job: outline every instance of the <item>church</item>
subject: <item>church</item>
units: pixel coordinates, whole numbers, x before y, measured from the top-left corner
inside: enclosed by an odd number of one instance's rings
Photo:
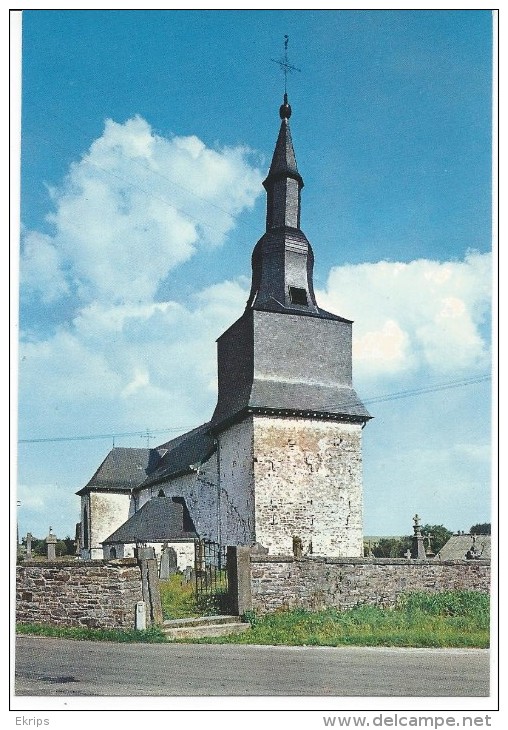
[[[208,540],[223,545],[262,545],[270,554],[291,555],[296,541],[303,554],[334,557],[363,557],[362,429],[371,417],[357,395],[352,384],[352,321],[320,309],[313,289],[313,250],[300,226],[301,196],[304,183],[297,166],[289,124],[291,110],[286,93],[280,111],[280,128],[268,174],[263,183],[266,193],[266,230],[252,251],[252,288],[243,314],[217,340],[218,402],[208,422],[155,448],[113,448],[87,484],[77,494],[81,497],[80,552],[83,559],[125,557],[133,555],[136,544],[153,545],[159,555],[164,544],[172,545],[177,554],[179,568],[192,563],[195,539]]]

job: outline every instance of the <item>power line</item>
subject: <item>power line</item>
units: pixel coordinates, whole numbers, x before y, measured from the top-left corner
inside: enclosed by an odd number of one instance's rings
[[[468,386],[474,384],[486,381],[491,379],[491,374],[485,374],[470,378],[407,390],[385,395],[362,399],[363,404],[368,404],[377,403],[417,396],[449,389]],[[140,431],[87,435],[54,437],[25,439],[19,439],[17,443],[45,443],[75,441],[100,440],[105,439],[112,440],[123,437],[149,437],[152,435],[163,433],[180,433],[185,430],[185,427],[174,427],[163,429],[147,429]],[[335,402],[324,407],[339,407],[348,404]]]
[[[35,443],[54,442],[77,441],[111,439],[137,436],[146,438],[154,434],[163,433],[180,432],[186,428],[184,427],[172,427],[174,428],[160,429],[146,429],[142,431],[130,432],[100,434],[73,436],[51,437],[45,438],[23,439],[19,439],[17,443]]]
[[[492,379],[490,374],[485,374],[483,375],[457,381],[451,381],[447,383],[437,384],[433,386],[423,386],[423,387],[392,394],[365,399],[363,403],[371,403],[382,402],[428,393],[465,386]]]

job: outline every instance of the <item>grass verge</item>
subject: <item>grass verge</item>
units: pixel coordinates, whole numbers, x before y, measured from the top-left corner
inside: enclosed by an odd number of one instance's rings
[[[16,634],[73,639],[78,640],[119,642],[161,643],[167,640],[161,629],[154,627],[144,631],[124,629],[95,629],[83,627],[60,627],[36,624],[16,624]]]
[[[204,643],[266,644],[275,645],[342,646],[448,647],[463,648],[489,648],[489,595],[475,592],[447,592],[438,594],[413,593],[403,597],[394,609],[385,609],[364,604],[348,611],[327,610],[315,613],[302,610],[278,612],[260,617],[250,614],[245,617],[251,624],[251,631],[237,635],[193,640]]]

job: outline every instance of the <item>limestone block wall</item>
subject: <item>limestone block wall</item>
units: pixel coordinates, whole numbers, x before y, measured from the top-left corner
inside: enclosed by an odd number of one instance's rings
[[[363,555],[363,506],[361,440],[361,425],[314,419],[255,416],[253,433],[256,540],[269,549],[271,554],[292,554],[293,537],[300,537],[304,554],[357,557]]]
[[[143,600],[140,569],[135,560],[106,563],[98,560],[64,562],[26,563],[16,568],[16,621],[20,623],[32,623],[72,627],[109,628],[134,628],[136,602]]]
[[[369,559],[305,558],[298,560],[292,557],[261,555],[250,555],[252,609],[261,614],[282,609],[302,608],[309,610],[319,610],[328,607],[347,609],[363,603],[385,606],[393,606],[401,594],[411,591],[439,592],[450,590],[471,590],[490,592],[490,562],[465,560],[445,561],[432,560],[414,561],[391,559]]]

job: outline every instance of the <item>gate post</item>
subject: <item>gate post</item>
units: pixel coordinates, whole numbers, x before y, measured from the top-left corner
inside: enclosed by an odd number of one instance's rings
[[[143,599],[147,606],[147,614],[151,625],[161,625],[163,622],[163,618],[157,564],[153,548],[138,548],[138,563],[140,567]]]
[[[231,610],[234,615],[242,615],[252,609],[251,582],[250,546],[227,546],[227,555],[228,589],[230,600]]]

